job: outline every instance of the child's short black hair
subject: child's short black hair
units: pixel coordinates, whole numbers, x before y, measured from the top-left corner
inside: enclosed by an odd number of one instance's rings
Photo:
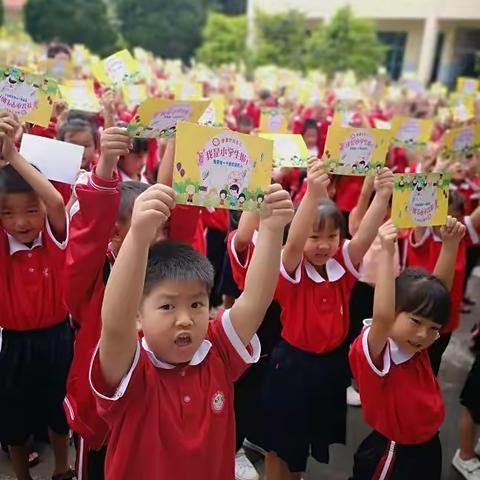
[[[321,198],[318,204],[316,215],[316,230],[320,231],[324,229],[328,223],[332,224],[333,222],[334,227],[340,231],[340,237],[345,239],[346,233],[346,223],[345,218],[342,213],[337,206],[331,199],[327,198]]]
[[[248,115],[244,114],[240,114],[237,121],[237,126],[239,127],[241,126],[245,128],[252,128],[252,130],[254,126],[252,118]]]
[[[442,326],[448,322],[450,311],[450,296],[449,291],[441,280],[421,269],[406,268],[396,280],[395,287],[395,296],[396,300],[395,305],[396,314],[404,312],[420,316]]]
[[[132,142],[132,145],[131,152],[137,154],[141,154],[148,153],[149,149],[149,146],[148,139],[142,138],[134,138]]]
[[[29,183],[10,165],[6,165],[4,168],[0,169],[0,185],[3,185],[3,191],[6,193],[28,193],[33,192],[33,189]]]
[[[199,281],[205,284],[208,294],[213,286],[214,276],[214,270],[212,265],[209,260],[187,244],[165,240],[160,242],[152,247],[149,252],[144,287],[143,296],[148,295],[158,283],[166,280],[189,281]]]
[[[317,130],[317,121],[313,119],[307,119],[304,121],[303,128],[303,133],[304,133],[309,129],[313,129]]]
[[[88,130],[90,131],[96,147],[98,143],[98,131],[96,125],[87,117],[83,115],[75,115],[68,118],[60,127],[57,133],[57,139],[65,142],[66,133],[70,133]]]
[[[52,43],[48,46],[47,53],[47,57],[49,58],[53,58],[60,53],[64,53],[64,54],[68,55],[69,58],[71,58],[71,52],[70,48],[67,44],[61,43],[55,42],[57,43]]]
[[[120,202],[117,215],[117,220],[122,223],[128,221],[131,217],[135,201],[139,195],[145,191],[148,187],[148,185],[144,183],[136,181],[129,181],[127,182],[122,182],[119,184],[120,196]]]

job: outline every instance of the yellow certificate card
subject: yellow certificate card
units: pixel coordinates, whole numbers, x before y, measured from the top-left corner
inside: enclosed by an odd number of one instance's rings
[[[142,102],[146,100],[147,96],[147,89],[146,85],[140,84],[128,84],[122,86],[122,91],[124,100],[128,107],[135,107],[142,103]]]
[[[100,111],[101,107],[98,99],[95,93],[93,81],[91,80],[73,80],[67,82],[59,87],[62,98],[66,101],[70,110],[77,110],[96,113]]]
[[[428,174],[395,174],[391,216],[395,225],[400,228],[407,228],[419,226],[434,226],[445,225],[448,212],[448,204],[450,177],[448,173],[430,173]]]
[[[178,101],[155,98],[151,97],[146,99],[139,107],[135,116],[130,123],[128,127],[128,132],[132,137],[151,138],[159,138],[163,137],[168,138],[175,136],[177,121],[183,121],[198,122],[198,121],[208,106],[210,100],[196,101]]]
[[[274,145],[273,158],[275,167],[296,167],[305,168],[307,167],[308,159],[311,156],[302,136],[295,134],[278,134],[260,133],[259,137],[274,141]]]
[[[175,100],[200,100],[203,96],[203,87],[202,83],[198,82],[178,82],[175,86]]]
[[[278,108],[267,108],[261,110],[261,113],[259,129],[261,132],[282,134],[283,133],[288,133],[288,122],[287,113],[284,109]]]
[[[480,81],[478,79],[474,78],[462,77],[458,77],[457,80],[457,89],[456,87],[457,92],[467,94],[476,94],[479,89],[480,85]]]
[[[74,78],[73,69],[73,65],[71,61],[64,59],[47,59],[46,75],[58,80],[66,80]]]
[[[395,115],[391,121],[391,129],[393,134],[394,140],[393,142],[395,146],[400,146],[406,148],[425,147],[430,139],[434,127],[433,120],[412,118]]]
[[[224,125],[225,112],[226,108],[225,96],[222,94],[215,94],[210,99],[210,103],[205,111],[199,120],[199,124],[207,126],[219,127],[223,127]]]
[[[48,127],[52,113],[54,101],[58,88],[57,84],[53,81],[18,68],[12,67],[13,68],[0,69],[0,108],[8,111],[16,115],[23,121],[38,125],[44,127]]]
[[[368,128],[356,128],[335,126],[331,125],[328,130],[325,148],[323,159],[326,171],[333,174],[361,176],[370,175],[375,175],[379,169],[385,165],[386,156],[391,140],[391,131]]]
[[[131,55],[128,50],[125,49],[114,54],[101,61],[96,63],[91,66],[92,73],[99,82],[107,86],[118,87],[124,84],[134,83],[140,78],[140,72],[138,63]]]
[[[177,132],[177,145],[175,155],[173,178],[173,188],[177,194],[176,202],[182,204],[239,210],[258,211],[262,206],[266,192],[271,182],[273,146],[272,141],[250,135],[242,134],[230,130],[202,126],[186,122],[179,122]]]
[[[480,147],[480,125],[470,125],[468,126],[452,129],[444,133],[441,139],[441,154],[444,159],[450,159],[454,161],[472,153],[474,149]]]

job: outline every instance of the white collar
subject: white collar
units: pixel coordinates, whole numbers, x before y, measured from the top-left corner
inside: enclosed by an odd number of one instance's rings
[[[406,352],[402,351],[396,342],[392,339],[388,337],[390,356],[391,360],[397,365],[404,363],[411,359],[415,354],[415,352],[409,353],[411,352]],[[363,322],[364,327],[371,327],[373,319],[364,319]]]
[[[137,181],[130,177],[120,169],[118,169],[118,171],[120,175],[120,181],[123,182]],[[144,175],[143,170],[140,175],[140,182],[148,184],[148,181]]]
[[[327,281],[332,282],[339,280],[345,273],[345,270],[340,263],[336,260],[332,258],[327,261],[325,265],[326,269],[327,277],[328,277]],[[305,270],[309,278],[316,283],[321,283],[326,281],[318,272],[312,264],[306,260],[304,262]]]
[[[7,233],[7,237],[9,245],[9,254],[12,255],[20,251],[30,251],[37,247],[43,246],[42,232],[40,232],[33,242],[31,248],[22,243],[17,241],[14,237]]]
[[[143,349],[144,349],[153,365],[158,368],[169,370],[176,368],[176,366],[160,360],[150,348],[147,343],[145,338],[142,338],[141,344]],[[209,352],[212,346],[211,342],[207,340],[203,340],[202,344],[199,347],[193,356],[189,364],[190,366],[194,366],[198,365],[205,359]]]

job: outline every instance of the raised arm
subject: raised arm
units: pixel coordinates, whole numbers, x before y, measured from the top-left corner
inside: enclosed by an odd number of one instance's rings
[[[231,309],[230,316],[234,328],[244,345],[248,345],[264,319],[266,311],[272,300],[278,279],[283,235],[285,227],[292,219],[294,211],[292,202],[288,193],[278,184],[273,184],[266,195],[266,209],[261,215],[258,240],[255,249],[246,277],[244,291]]]
[[[389,169],[385,167],[379,173],[375,179],[375,187],[376,193],[374,198],[360,224],[356,233],[353,237],[348,246],[349,254],[352,264],[356,267],[360,264],[365,254],[373,242],[377,234],[379,228],[382,224],[387,213],[388,203],[393,191],[393,174]]]
[[[252,240],[255,230],[257,230],[259,225],[259,217],[258,213],[254,212],[244,211],[241,215],[235,237],[235,250],[238,256],[239,255],[247,250]]]
[[[175,137],[167,140],[165,152],[160,162],[157,175],[157,182],[161,184],[171,186],[173,181],[173,171],[175,152]]]
[[[392,221],[388,220],[385,224],[381,226],[378,232],[382,245],[382,249],[379,254],[379,264],[374,296],[373,319],[372,326],[368,336],[368,343],[370,355],[374,363],[379,362],[377,366],[381,366],[381,355],[387,342],[391,327],[395,319],[395,275],[393,263],[395,248],[398,232]]]
[[[441,227],[440,231],[440,235],[442,239],[442,247],[433,274],[444,283],[449,290],[451,289],[455,273],[455,264],[459,245],[466,232],[466,227],[460,222],[453,217],[448,216],[446,225]]]
[[[304,247],[310,233],[320,198],[328,196],[327,190],[329,182],[329,176],[324,172],[322,162],[315,158],[309,160],[307,179],[307,190],[296,212],[289,230],[287,241],[284,248],[282,259],[284,267],[289,274],[294,272],[302,260]]]
[[[24,179],[32,188],[45,205],[47,217],[51,228],[57,240],[62,241],[66,238],[66,230],[67,226],[65,205],[61,195],[44,175],[43,175],[20,155],[15,147],[13,139],[16,131],[20,128],[20,124],[14,116],[7,112],[0,112],[0,135],[2,136],[3,148],[3,156]]]
[[[349,224],[348,226],[350,235],[354,236],[358,230],[359,226],[367,211],[370,204],[371,198],[374,192],[374,177],[368,176],[364,180],[360,194],[357,204],[350,214],[349,219]]]
[[[172,189],[164,185],[156,184],[148,189],[137,198],[132,215],[132,224],[121,248],[107,283],[102,309],[102,327],[100,343],[100,364],[103,377],[110,388],[115,388],[128,371],[132,363],[136,349],[137,339],[136,319],[142,296],[149,246],[156,236],[158,229],[169,219],[170,211],[174,206],[174,193]]]

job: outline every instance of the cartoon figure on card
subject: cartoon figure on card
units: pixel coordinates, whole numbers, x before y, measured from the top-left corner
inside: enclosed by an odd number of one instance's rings
[[[0,82],[0,93],[1,103],[6,105],[9,111],[20,116],[24,116],[35,109],[38,101],[37,96],[40,86],[27,81],[24,74],[20,70],[14,69],[8,69],[4,71],[4,77]]]
[[[359,174],[368,172],[370,165],[370,160],[374,151],[376,146],[373,138],[367,131],[359,131],[353,133],[341,144],[340,155],[341,156],[339,166],[345,168],[350,172]]]
[[[453,150],[456,152],[466,154],[470,152],[472,148],[474,141],[474,132],[473,127],[466,127],[461,129],[460,128],[458,135],[454,138],[453,145]]]
[[[187,198],[187,202],[189,203],[193,203],[193,201],[194,195],[196,190],[194,185],[193,184],[189,184],[186,188]]]
[[[396,139],[407,147],[414,145],[421,132],[420,124],[414,119],[407,119],[399,128],[396,134]]]
[[[233,184],[229,186],[229,189],[230,193],[229,200],[230,206],[236,206],[237,204],[238,198],[240,191],[238,185],[234,184]]]
[[[242,209],[244,208],[244,204],[246,200],[246,197],[244,193],[241,193],[238,197],[238,208]]]
[[[220,201],[220,205],[223,206],[225,206],[225,201],[227,197],[228,191],[224,189],[222,189],[219,194]]]
[[[412,185],[413,189],[410,195],[409,203],[406,207],[412,218],[418,225],[425,225],[429,223],[433,217],[437,208],[436,187],[433,183],[429,183],[425,177],[418,177],[413,180]]]

